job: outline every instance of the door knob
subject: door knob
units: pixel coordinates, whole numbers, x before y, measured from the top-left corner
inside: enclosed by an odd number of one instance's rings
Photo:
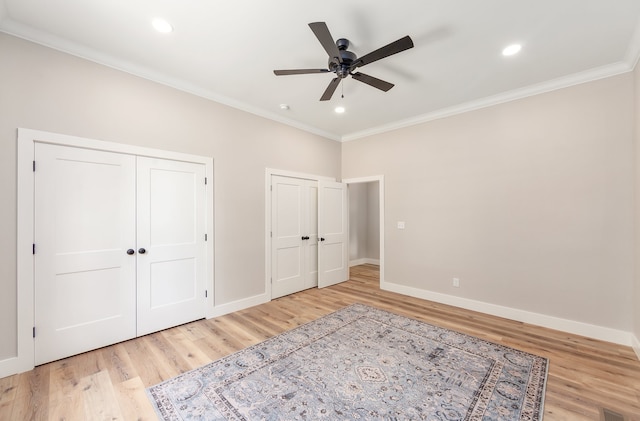
[[[325,241],[325,238],[322,238],[321,236],[320,241]]]
[[[308,240],[311,238],[308,236],[302,236],[301,239],[304,240]]]
[[[136,252],[132,249],[129,249],[125,252],[129,255],[132,255]]]
[[[147,253],[145,252],[147,251],[143,248],[140,248],[138,251],[138,253],[143,254]]]

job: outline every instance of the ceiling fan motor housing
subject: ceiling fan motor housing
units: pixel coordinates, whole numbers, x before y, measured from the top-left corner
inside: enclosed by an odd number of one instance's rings
[[[328,62],[328,66],[331,71],[335,71],[336,75],[341,78],[346,78],[350,74],[352,65],[357,59],[356,54],[347,50],[350,44],[349,40],[343,38],[339,38],[336,42],[340,55],[340,60],[334,57],[330,57]]]

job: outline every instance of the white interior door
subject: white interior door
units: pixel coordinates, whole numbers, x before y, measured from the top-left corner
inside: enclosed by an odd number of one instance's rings
[[[348,212],[347,185],[340,182],[318,181],[318,235],[320,236],[318,244],[318,287],[325,287],[345,281],[349,279],[348,248]]]
[[[204,318],[206,309],[205,262],[206,245],[205,240],[205,165],[193,163],[138,157],[137,166],[138,204],[137,233],[138,237],[137,306],[138,336],[199,319]]]
[[[305,273],[305,282],[304,289],[312,288],[318,286],[318,197],[318,184],[316,181],[306,180],[304,201],[306,204],[304,208],[307,212],[304,216],[305,224],[305,236],[309,237],[305,242],[303,257],[305,261],[303,269]]]
[[[135,274],[136,256],[127,254],[127,250],[135,248],[135,201],[136,197],[135,174],[135,156],[39,143],[35,143],[36,170],[35,175],[35,364],[37,365],[132,338],[136,336],[136,281]]]
[[[317,286],[317,182],[310,180],[278,176],[272,176],[271,185],[271,191],[272,221],[271,225],[272,299]]]

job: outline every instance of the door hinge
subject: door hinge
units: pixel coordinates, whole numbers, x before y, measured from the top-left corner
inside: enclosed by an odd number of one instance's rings
[[[33,164],[33,172],[35,172],[36,166],[36,162],[34,159]]]
[[[274,186],[270,185],[270,191],[273,191],[273,187]]]
[[[270,231],[270,236],[272,239],[272,231]]]
[[[207,233],[205,233],[204,238],[205,241],[208,241],[208,237]]]
[[[36,336],[36,330],[35,325],[32,330],[32,335],[34,339]]]
[[[208,296],[208,290],[205,290],[205,298],[209,297]]]
[[[207,177],[205,177],[204,180],[204,184],[207,185]]]
[[[35,244],[36,243],[32,244],[32,254],[35,254]]]

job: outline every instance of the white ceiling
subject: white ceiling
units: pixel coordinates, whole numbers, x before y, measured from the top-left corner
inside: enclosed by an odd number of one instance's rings
[[[336,140],[347,140],[472,109],[632,70],[640,53],[640,0],[409,0],[387,1],[357,0],[343,1],[255,0],[0,0],[0,30],[272,119]],[[408,34],[416,47],[366,66],[358,70],[397,85],[386,93],[348,77],[329,102],[318,101],[334,74],[274,76],[273,69],[327,68],[327,55],[307,24],[318,21],[326,22],[334,38],[348,38],[352,44],[350,50],[361,56]],[[152,18],[163,17],[176,29],[170,34],[160,34],[151,27]],[[524,46],[520,54],[503,58],[501,49],[516,41]],[[338,104],[347,108],[341,116],[333,111]],[[290,110],[280,110],[280,104],[289,104]]]

